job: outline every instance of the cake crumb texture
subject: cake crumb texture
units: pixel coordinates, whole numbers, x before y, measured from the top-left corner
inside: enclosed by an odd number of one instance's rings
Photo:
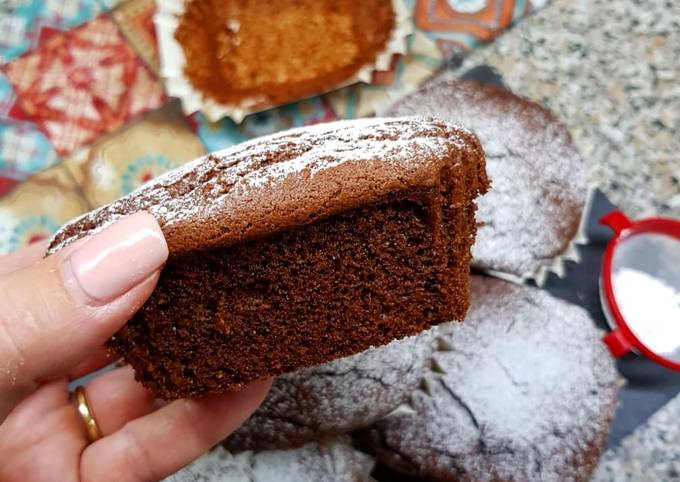
[[[156,217],[169,245],[170,255],[151,298],[110,341],[109,345],[135,368],[137,378],[160,397],[169,399],[235,390],[249,382],[316,365],[423,331],[432,325],[464,317],[467,309],[470,251],[476,229],[475,198],[488,188],[481,145],[473,135],[436,119],[375,119],[326,124],[261,138],[203,158],[163,176],[118,201],[87,214],[64,227],[51,242],[50,253],[135,211],[146,210]]]

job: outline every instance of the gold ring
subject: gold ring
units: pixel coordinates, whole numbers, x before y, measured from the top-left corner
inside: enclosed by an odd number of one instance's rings
[[[74,392],[76,408],[84,423],[86,432],[90,443],[94,442],[102,437],[102,435],[97,424],[94,413],[88,403],[85,390],[83,386],[77,386]]]

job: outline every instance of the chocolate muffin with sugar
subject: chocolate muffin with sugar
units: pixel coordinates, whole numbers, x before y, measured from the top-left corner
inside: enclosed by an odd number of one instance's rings
[[[450,73],[431,81],[420,90],[399,101],[388,111],[388,115],[432,115],[468,128],[480,138],[487,160],[487,171],[494,187],[479,202],[478,219],[481,223],[473,250],[473,264],[477,267],[506,273],[519,277],[535,274],[543,267],[550,267],[555,257],[565,252],[577,232],[587,193],[584,162],[577,150],[566,127],[549,111],[534,102],[517,96],[503,88],[454,79]]]
[[[324,481],[343,482],[370,482],[374,480],[369,475],[375,463],[370,456],[357,450],[352,446],[348,437],[340,437],[320,442],[313,442],[296,449],[263,451],[255,452],[250,451],[232,454],[219,446],[206,454],[187,467],[167,478],[166,482],[318,482]]]
[[[378,420],[406,401],[414,390],[418,388],[430,364],[433,347],[433,329],[415,336],[394,341],[384,346],[371,348],[358,354],[284,375],[276,379],[267,397],[255,413],[223,443],[230,451],[280,449],[300,446],[309,441],[325,439],[365,427]]]
[[[488,189],[482,150],[476,138],[467,131],[434,119],[370,119],[323,124],[260,138],[208,156],[171,171],[117,201],[89,213],[64,226],[52,239],[50,254],[128,215],[145,209],[157,219],[171,251],[154,292],[138,313],[108,343],[135,368],[137,379],[165,399],[234,390],[251,381],[316,365],[417,333],[439,323],[464,317],[468,302],[470,246],[474,242],[476,197]]]
[[[593,471],[604,448],[617,402],[618,380],[613,360],[601,342],[601,334],[583,309],[554,298],[541,290],[474,275],[471,288],[471,307],[465,322],[440,325],[437,330],[445,350],[436,352],[433,359],[438,371],[427,378],[426,390],[414,392],[411,402],[357,435],[363,448],[394,470],[441,481],[586,481]]]

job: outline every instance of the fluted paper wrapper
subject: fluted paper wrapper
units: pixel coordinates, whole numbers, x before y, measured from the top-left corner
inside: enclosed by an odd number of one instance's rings
[[[160,74],[164,81],[168,95],[180,98],[184,113],[189,115],[200,110],[209,120],[215,122],[227,116],[239,124],[247,115],[269,109],[277,105],[267,103],[263,98],[250,98],[233,105],[221,104],[205,96],[194,88],[184,74],[185,60],[183,49],[175,38],[175,32],[187,0],[157,0],[157,9],[154,18],[160,54]],[[378,54],[374,62],[359,69],[355,76],[324,92],[316,92],[320,94],[358,82],[370,83],[374,72],[389,70],[392,59],[395,54],[405,54],[407,49],[406,38],[413,30],[410,10],[406,8],[402,0],[392,0],[395,16],[395,26],[383,51]],[[289,99],[290,102],[302,99]]]
[[[572,237],[564,251],[549,259],[546,259],[536,270],[519,275],[490,269],[482,269],[480,270],[494,277],[519,284],[534,283],[539,287],[543,287],[548,277],[551,273],[563,279],[565,273],[565,263],[571,261],[577,263],[581,261],[578,246],[587,244],[586,226],[588,214],[590,213],[595,188],[591,187],[588,192],[587,198],[582,211],[578,229],[574,236]]]

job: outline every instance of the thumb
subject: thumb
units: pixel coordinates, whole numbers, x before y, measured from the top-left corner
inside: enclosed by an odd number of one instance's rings
[[[159,226],[151,214],[142,212],[122,219],[98,233],[28,267],[0,276],[0,398],[0,422],[15,404],[42,380],[61,376],[99,347],[113,334],[138,310],[154,289],[160,268],[167,259],[168,248]]]

